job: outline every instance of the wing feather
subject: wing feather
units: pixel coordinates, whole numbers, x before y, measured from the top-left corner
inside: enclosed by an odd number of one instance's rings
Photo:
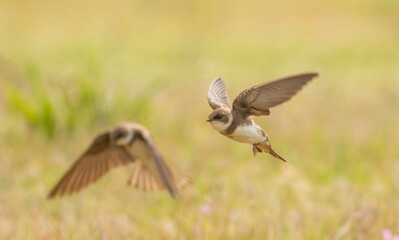
[[[134,158],[122,147],[115,147],[110,145],[109,133],[108,132],[101,134],[95,139],[88,149],[78,158],[74,164],[61,179],[49,194],[47,198],[52,198],[58,195],[61,196],[65,194],[70,194],[78,191],[103,176],[106,172],[112,168],[128,164],[129,163],[134,162]]]
[[[208,97],[207,95],[209,105],[211,106],[213,110],[223,107],[230,108],[230,105],[224,81],[220,78],[216,78],[211,84],[208,93]]]
[[[172,172],[160,153],[152,137],[148,131],[144,129],[139,129],[135,134],[135,138],[132,143],[130,150],[131,154],[137,157],[134,170],[128,183],[140,189],[151,191],[156,190],[161,190],[166,188],[174,198],[177,194],[177,190],[181,187],[177,186],[176,180],[172,176]]]
[[[233,111],[239,111],[244,114],[251,116],[269,115],[270,111],[269,109],[285,102],[292,98],[305,85],[315,77],[319,75],[316,73],[307,73],[305,74],[301,74],[284,78],[270,82],[261,84],[245,90],[234,100],[233,105]]]
[[[149,186],[150,180],[149,182],[150,175],[148,171],[145,178],[145,191],[149,191]]]
[[[148,191],[156,191],[165,189],[165,186],[153,172],[148,168],[146,166],[141,160],[137,159],[135,165],[134,170],[128,182],[128,184],[133,186],[141,190]],[[177,174],[174,170],[170,170],[173,183],[176,187],[177,190],[182,188],[191,182],[190,178]]]
[[[144,185],[145,181],[146,172],[142,172],[144,173],[140,175],[139,188],[143,190],[146,190],[144,189],[145,187],[145,183]]]
[[[135,163],[135,167],[133,168],[133,172],[131,177],[128,182],[129,185],[133,185],[133,186],[137,187],[137,183],[139,179],[140,174],[139,176],[140,171],[137,170],[138,166],[137,165],[141,164],[140,161],[138,161]]]
[[[141,169],[146,169],[143,174],[151,173],[151,175],[155,177],[159,177],[164,185],[165,185],[169,192],[172,196],[176,196],[177,192],[176,187],[171,179],[169,168],[168,168],[153,139],[149,132],[142,129],[142,130],[137,132],[137,138],[133,141],[141,141],[137,143],[143,147],[142,151],[146,151],[143,157],[139,157],[143,165]],[[132,143],[133,146],[136,143]]]
[[[155,178],[151,178],[151,180],[152,190],[155,191],[158,189],[158,183],[156,179]]]

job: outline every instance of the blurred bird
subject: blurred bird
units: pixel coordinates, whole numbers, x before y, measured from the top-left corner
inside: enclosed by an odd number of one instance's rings
[[[283,161],[286,161],[275,152],[272,148],[267,135],[251,118],[255,116],[267,116],[271,114],[269,109],[289,100],[307,83],[318,75],[317,73],[307,73],[288,77],[255,86],[245,90],[239,94],[233,103],[233,108],[230,107],[229,101],[224,81],[220,78],[215,79],[211,84],[208,93],[208,103],[214,111],[208,116],[207,122],[210,122],[212,127],[222,134],[236,141],[244,143],[248,143],[253,145],[253,152],[255,156],[257,152],[262,152],[269,153],[273,156]]]
[[[62,195],[77,192],[91,183],[97,180],[109,170],[115,167],[127,165],[133,163],[134,169],[132,174],[128,181],[128,184],[142,190],[154,191],[167,189],[172,197],[176,197],[179,189],[190,182],[189,178],[178,174],[165,163],[149,131],[144,127],[138,124],[130,123],[119,125],[112,130],[101,134],[96,137],[88,149],[82,154],[49,194],[47,198],[52,198],[58,195]]]

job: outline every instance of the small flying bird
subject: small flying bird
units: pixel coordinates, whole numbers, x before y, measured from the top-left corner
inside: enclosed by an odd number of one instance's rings
[[[263,83],[245,90],[239,94],[233,103],[233,108],[230,107],[229,101],[224,81],[220,78],[215,79],[211,84],[208,93],[208,102],[213,110],[206,121],[210,123],[212,127],[222,134],[236,141],[244,143],[248,143],[253,145],[253,152],[255,156],[257,152],[262,152],[269,153],[273,156],[283,161],[286,161],[273,150],[269,141],[267,134],[251,118],[255,116],[267,116],[271,114],[269,109],[285,102],[292,98],[301,88],[318,75],[317,73],[306,73],[280,79],[267,83]]]
[[[52,198],[58,195],[70,194],[79,191],[98,179],[111,169],[115,167],[124,166],[130,164],[134,164],[134,169],[132,174],[128,181],[128,185],[132,185],[139,189],[147,191],[155,191],[167,189],[172,197],[176,197],[178,190],[190,182],[189,178],[178,174],[165,163],[149,131],[144,127],[138,124],[130,123],[119,125],[112,130],[102,133],[96,137],[88,149],[78,158],[74,164],[62,178],[49,194],[47,198]]]

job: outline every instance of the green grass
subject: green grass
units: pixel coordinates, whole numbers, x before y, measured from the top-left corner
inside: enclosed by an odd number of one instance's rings
[[[399,148],[399,52],[397,28],[399,2],[392,0],[341,1],[327,2],[290,0],[285,2],[261,1],[117,1],[11,1],[3,0],[0,14],[0,239],[380,239],[383,228],[399,234]],[[165,193],[147,194],[125,186],[130,169],[116,169],[77,195],[50,201],[46,200],[46,194],[96,134],[126,120],[141,123],[151,130],[168,162],[193,179],[193,184],[181,192],[182,198],[176,201]],[[321,75],[290,102],[272,110],[271,117],[255,119],[267,132],[276,151],[289,161],[285,164],[267,155],[252,156],[251,146],[234,142],[215,132],[205,121],[210,109],[205,100],[210,81],[219,76],[225,79],[231,101],[244,88],[272,79],[306,71],[317,71]]]

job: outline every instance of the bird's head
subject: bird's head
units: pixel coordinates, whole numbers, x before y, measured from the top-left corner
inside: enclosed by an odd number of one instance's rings
[[[111,144],[114,146],[124,146],[130,144],[133,139],[134,135],[134,131],[133,130],[123,126],[124,127],[118,126],[120,127],[117,127],[112,131],[110,133]]]
[[[231,110],[226,108],[218,108],[211,113],[206,121],[211,123],[212,127],[219,131],[219,132],[224,130],[231,124],[232,120]]]

